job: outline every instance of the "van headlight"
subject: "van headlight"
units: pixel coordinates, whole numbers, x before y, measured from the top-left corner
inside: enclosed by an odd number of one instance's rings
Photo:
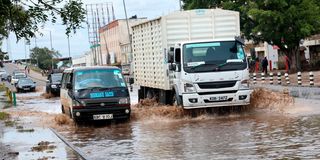
[[[240,89],[244,90],[249,89],[249,81],[250,80],[246,79],[241,81],[239,89],[242,90]]]
[[[119,104],[128,104],[129,103],[129,99],[127,98],[122,98],[120,99],[119,100]]]
[[[57,86],[55,85],[51,85],[51,88],[57,88]]]
[[[188,93],[192,93],[196,92],[196,89],[194,85],[190,83],[185,83],[184,86],[184,92]]]

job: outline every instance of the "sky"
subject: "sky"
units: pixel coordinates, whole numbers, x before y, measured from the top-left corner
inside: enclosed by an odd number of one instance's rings
[[[3,41],[2,50],[9,53],[10,59],[21,59],[26,57],[28,58],[30,53],[29,48],[31,49],[35,47],[44,47],[51,48],[50,37],[50,33],[51,31],[52,45],[53,49],[59,51],[62,55],[62,57],[69,57],[68,44],[68,40],[65,34],[65,29],[66,27],[60,24],[53,24],[47,23],[44,28],[39,31],[44,35],[41,36],[38,34],[37,38],[32,38],[30,46],[25,44],[24,38],[18,42],[17,42],[14,34],[10,34],[9,39]],[[169,13],[174,11],[179,10],[179,0],[125,0],[127,11],[128,18],[136,14],[139,17],[147,17],[148,19],[152,19]],[[79,29],[76,34],[72,34],[69,39],[70,43],[70,56],[75,57],[81,55],[90,50],[89,46],[88,37],[88,31],[87,26],[84,22],[83,29]],[[116,19],[125,19],[124,9],[122,0],[82,0],[83,4],[88,4],[107,3],[111,2],[113,5]]]

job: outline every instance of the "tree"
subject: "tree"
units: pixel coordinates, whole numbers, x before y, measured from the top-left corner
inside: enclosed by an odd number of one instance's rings
[[[52,23],[56,23],[57,17],[60,17],[63,25],[66,25],[66,34],[69,35],[72,31],[75,32],[77,28],[81,28],[81,24],[85,18],[85,10],[83,9],[81,0],[70,0],[65,2],[65,0],[0,0],[0,40],[8,36],[9,32],[14,32],[16,36],[17,40],[24,38],[28,39],[35,36],[35,34],[44,23],[51,20]],[[63,5],[63,8],[56,7],[59,5]]]
[[[186,10],[195,9],[199,9],[212,8],[221,7],[222,0],[182,0],[184,4],[183,7]]]
[[[55,66],[57,62],[52,58],[56,58],[61,57],[61,54],[57,51],[51,50],[46,47],[42,48],[36,47],[31,50],[30,59],[33,64],[37,64],[40,69],[46,69],[48,70],[52,68],[52,63]]]
[[[269,44],[276,45],[286,54],[294,59],[295,59],[296,69],[299,70],[301,69],[300,61],[299,46],[300,41],[312,35],[320,33],[320,2],[315,0],[263,0],[259,1],[247,0],[227,0],[220,3],[221,6],[226,9],[230,9],[240,11],[241,15],[241,30],[244,36],[248,39],[254,40],[256,42],[268,42]],[[185,0],[187,6],[197,0]],[[210,8],[211,4],[208,1],[207,8]],[[203,6],[192,6],[196,8]]]

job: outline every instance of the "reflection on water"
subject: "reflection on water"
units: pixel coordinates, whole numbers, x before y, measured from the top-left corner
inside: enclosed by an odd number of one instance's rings
[[[320,121],[320,116],[298,117],[289,117],[282,114],[276,114],[260,112],[255,112],[243,115],[221,116],[205,116],[197,119],[186,119],[167,121],[162,122],[161,117],[151,122],[144,123],[143,121],[113,125],[113,124],[102,127],[78,127],[76,130],[68,129],[62,133],[92,159],[117,159],[122,158],[137,159],[167,159],[171,158],[186,159],[202,159],[206,158],[215,159],[238,159],[293,158],[316,159],[320,158]]]
[[[53,159],[80,159],[73,151],[62,142],[58,140],[56,136],[49,130],[51,129],[34,128],[34,132],[19,132],[15,129],[11,128],[7,128],[2,137],[0,135],[0,141],[6,144],[11,146],[15,146],[15,148],[13,148],[15,152],[19,152],[19,154],[17,158],[22,160],[27,159],[37,159],[41,158],[46,159],[44,158]],[[38,146],[38,143],[44,141],[52,142],[53,143],[49,145],[51,145],[55,146],[55,148],[51,150],[52,149],[45,149],[42,151],[36,152],[38,151],[32,151],[32,148],[29,146],[35,147],[33,146]]]
[[[4,109],[9,107],[12,106],[9,102],[7,96],[6,98],[6,93],[4,91],[0,91],[0,109]]]

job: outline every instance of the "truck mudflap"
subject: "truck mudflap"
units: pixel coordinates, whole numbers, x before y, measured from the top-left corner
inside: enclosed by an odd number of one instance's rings
[[[224,107],[233,106],[239,106],[246,105],[250,104],[250,96],[252,92],[252,90],[247,89],[249,90],[238,90],[238,91],[234,93],[217,94],[207,93],[209,94],[203,93],[202,92],[200,96],[199,93],[183,94],[183,108],[186,109],[206,108],[215,107],[221,107],[226,106]]]

